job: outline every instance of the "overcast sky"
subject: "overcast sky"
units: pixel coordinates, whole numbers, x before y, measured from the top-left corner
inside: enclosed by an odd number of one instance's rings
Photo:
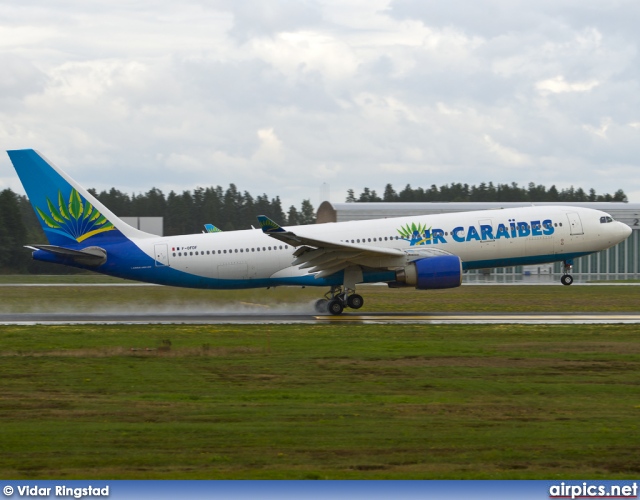
[[[632,202],[640,202],[640,61],[638,55],[640,4],[637,0],[447,0],[220,0],[216,1],[118,0],[0,0],[0,143],[3,149],[35,148],[88,187],[140,193],[156,187],[168,192],[232,183],[253,194],[281,195],[286,208],[307,198],[317,207],[323,183],[329,184],[332,202],[343,202],[349,187],[359,193],[366,186],[381,193],[388,182],[396,188],[478,182],[537,184],[594,188],[599,194],[623,188]],[[0,186],[24,193],[5,153],[0,159]]]

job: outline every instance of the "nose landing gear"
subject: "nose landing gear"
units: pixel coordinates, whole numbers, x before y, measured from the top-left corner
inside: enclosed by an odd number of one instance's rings
[[[345,287],[333,286],[330,291],[325,294],[325,298],[317,300],[315,304],[315,310],[319,313],[329,313],[333,315],[340,315],[346,307],[354,309],[358,309],[362,307],[364,303],[363,297],[355,292],[356,291]]]
[[[573,265],[573,261],[571,260],[567,260],[562,264],[564,264],[563,269],[563,275],[561,278],[561,283],[564,285],[571,285],[573,282],[573,278],[570,273],[572,269]]]

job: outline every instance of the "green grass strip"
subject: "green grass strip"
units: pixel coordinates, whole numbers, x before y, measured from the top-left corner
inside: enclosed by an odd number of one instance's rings
[[[488,479],[636,478],[640,470],[640,376],[640,333],[636,325],[460,325],[310,325],[210,326],[154,325],[88,326],[0,326],[0,476],[4,478],[203,479],[299,479],[312,478],[335,479],[479,478]]]

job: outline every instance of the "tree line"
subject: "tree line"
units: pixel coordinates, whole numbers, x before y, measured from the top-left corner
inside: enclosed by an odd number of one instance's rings
[[[476,185],[457,183],[439,186],[433,185],[426,189],[421,187],[413,188],[408,183],[403,190],[397,192],[391,184],[386,184],[381,198],[376,191],[366,187],[357,197],[353,189],[348,190],[346,202],[625,202],[629,200],[621,188],[613,194],[597,194],[593,187],[587,193],[581,188],[570,187],[559,190],[553,184],[548,190],[545,186],[529,183],[527,187],[520,186],[516,183],[506,184],[483,183]]]
[[[204,188],[199,187],[191,191],[176,192],[172,191],[166,196],[161,190],[154,188],[145,193],[129,195],[113,188],[108,191],[98,192],[94,189],[88,189],[96,198],[118,216],[164,217],[164,236],[202,232],[204,224],[212,224],[224,231],[247,229],[257,225],[256,215],[265,215],[283,224],[294,225],[315,223],[315,210],[309,200],[304,200],[299,209],[292,205],[285,215],[279,195],[271,199],[265,194],[254,197],[248,191],[240,192],[234,183],[225,190],[220,186]]]

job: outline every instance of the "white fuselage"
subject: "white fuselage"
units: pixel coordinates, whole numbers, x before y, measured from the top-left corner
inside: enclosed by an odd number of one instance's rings
[[[404,257],[373,257],[363,265],[376,269],[394,270],[418,258],[440,251],[459,256],[465,269],[495,267],[566,260],[605,249],[625,239],[630,233],[628,226],[617,221],[601,222],[608,214],[587,208],[565,207],[537,207],[531,207],[335,223],[290,227],[298,235],[343,244],[347,244],[404,250]],[[258,229],[219,233],[209,233],[137,240],[136,245],[154,260],[157,267],[165,266],[192,275],[219,280],[264,280],[306,276],[308,271],[292,265],[296,248],[271,237]]]

